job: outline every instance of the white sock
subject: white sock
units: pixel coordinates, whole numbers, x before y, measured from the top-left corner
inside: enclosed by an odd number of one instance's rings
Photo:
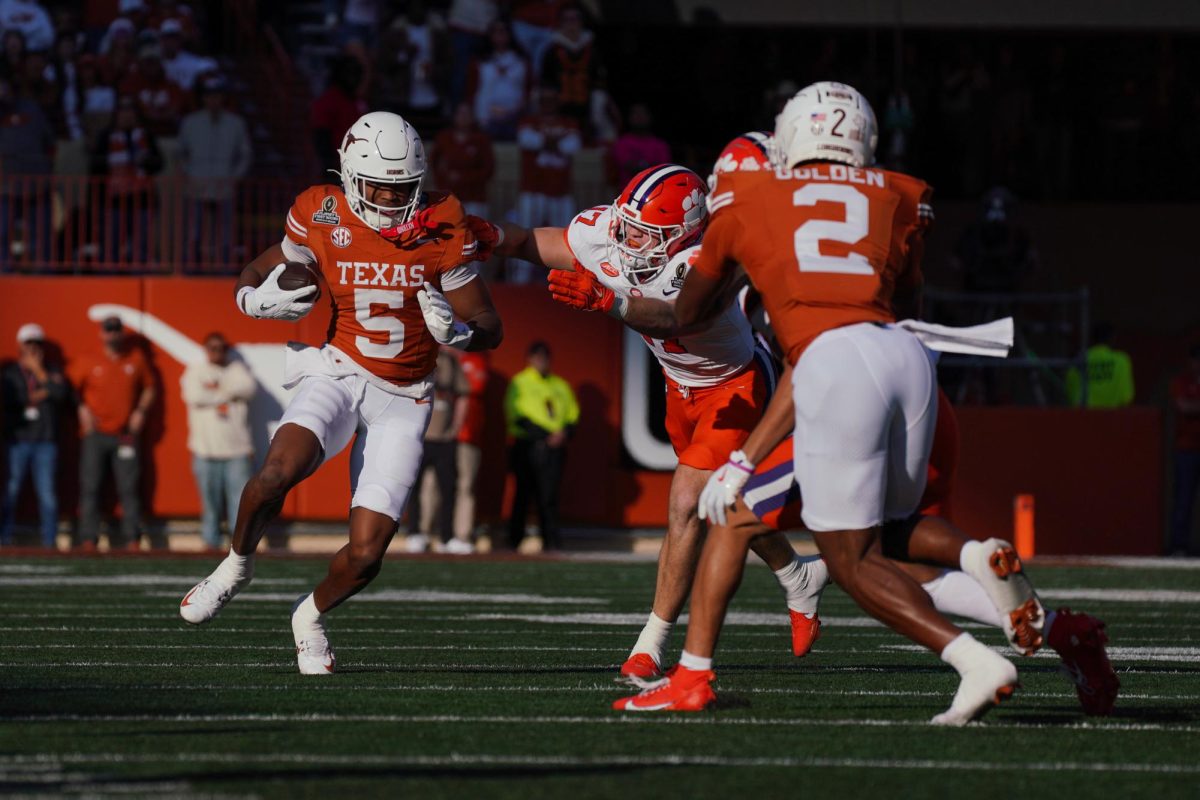
[[[968,554],[973,554],[975,550],[984,546],[983,542],[972,540],[965,543],[960,550],[960,568],[965,572],[969,572],[967,565],[969,561]]]
[[[941,659],[956,669],[960,676],[994,659],[995,655],[989,648],[976,640],[968,633],[964,632],[949,643],[940,654]]]
[[[958,571],[948,571],[922,586],[930,596],[937,610],[944,613],[967,618],[995,627],[1002,627],[1001,617],[984,588],[971,575]]]
[[[254,555],[238,555],[231,550],[225,559],[218,566],[214,573],[218,578],[233,585],[243,585],[252,579],[254,571]]]
[[[796,555],[789,564],[774,573],[785,595],[788,608],[804,615],[811,619],[817,612],[820,598],[820,588],[809,584],[818,577],[812,574],[810,564],[814,559],[806,559]]]
[[[662,665],[662,650],[674,624],[661,619],[651,612],[647,622],[630,654],[643,653],[649,655],[654,659],[656,664]]]
[[[713,661],[711,657],[706,658],[690,654],[686,649],[682,651],[679,661],[679,665],[686,669],[698,671],[706,671],[711,670]]]
[[[314,596],[311,592],[295,609],[292,617],[293,631],[297,638],[297,644],[310,634],[319,635],[323,634],[323,629],[320,624],[322,617],[315,604]]]

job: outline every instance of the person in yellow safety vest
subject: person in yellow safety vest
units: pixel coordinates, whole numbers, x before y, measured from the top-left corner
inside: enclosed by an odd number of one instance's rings
[[[565,442],[579,419],[579,406],[568,382],[550,372],[551,352],[546,342],[536,341],[527,350],[528,367],[513,376],[506,393],[505,408],[508,433],[514,439],[510,451],[510,466],[517,482],[509,524],[510,545],[516,550],[524,536],[527,507],[531,497],[536,506],[544,549],[559,549],[558,495],[565,458]]]
[[[1134,385],[1131,360],[1128,354],[1110,347],[1114,331],[1111,323],[1101,322],[1096,325],[1092,337],[1093,343],[1086,353],[1087,379],[1086,408],[1117,408],[1131,405],[1134,398]],[[1071,368],[1066,375],[1066,387],[1069,405],[1083,406],[1083,388],[1079,369]]]

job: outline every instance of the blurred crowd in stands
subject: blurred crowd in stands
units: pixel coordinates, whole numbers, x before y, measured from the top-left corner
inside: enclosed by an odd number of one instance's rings
[[[870,96],[880,121],[879,162],[930,179],[940,200],[976,200],[997,185],[1024,201],[1188,199],[1200,159],[1191,143],[1200,132],[1200,63],[1179,36],[1167,33],[1127,37],[1101,32],[1041,36],[1037,32],[741,27],[734,34],[710,11],[685,21],[662,4],[648,3],[635,18],[614,13],[619,4],[570,0],[309,0],[285,3],[155,0],[0,0],[0,270],[237,272],[238,264],[279,237],[278,219],[296,191],[336,166],[336,147],[350,122],[368,108],[400,112],[421,130],[430,152],[430,186],[456,191],[475,211],[532,225],[563,224],[580,208],[610,199],[625,180],[645,166],[672,159],[706,174],[719,147],[739,131],[770,128],[780,105],[808,80],[838,77]],[[264,58],[299,76],[295,85],[251,80]],[[303,94],[291,108],[295,127],[272,120],[280,92]],[[527,280],[525,266],[493,265],[494,279]],[[247,39],[229,37],[230,17],[241,16],[253,27]],[[296,136],[306,102],[310,135]]]

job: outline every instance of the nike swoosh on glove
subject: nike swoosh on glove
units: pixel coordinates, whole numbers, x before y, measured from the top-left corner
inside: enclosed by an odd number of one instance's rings
[[[286,321],[296,321],[304,317],[312,310],[314,303],[305,299],[313,296],[318,290],[317,286],[308,286],[291,290],[285,290],[279,287],[278,280],[286,268],[284,264],[278,264],[258,287],[245,287],[238,293],[238,307],[245,315],[258,319],[274,319]]]
[[[467,227],[473,235],[478,244],[472,260],[481,261],[486,261],[493,255],[495,248],[504,241],[504,232],[500,227],[480,217],[473,215],[467,215],[466,220]]]
[[[445,296],[427,281],[423,289],[418,291],[417,299],[427,326],[435,340],[441,344],[465,350],[473,335],[473,330],[463,322],[455,320],[453,311]]]
[[[606,313],[610,312],[616,299],[615,292],[600,282],[593,273],[585,269],[571,271],[554,269],[549,271],[548,280],[550,293],[555,300],[564,304],[578,309],[598,311]]]
[[[719,525],[725,525],[727,521],[727,511],[735,502],[755,468],[742,451],[738,450],[731,453],[728,461],[711,475],[702,491],[698,505],[698,515],[701,520],[708,520]]]

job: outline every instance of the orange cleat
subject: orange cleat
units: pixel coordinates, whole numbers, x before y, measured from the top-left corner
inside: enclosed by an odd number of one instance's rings
[[[821,622],[818,615],[814,613],[811,618],[799,612],[789,609],[792,639],[792,652],[798,659],[807,655],[820,635]]]
[[[1063,669],[1074,682],[1079,700],[1086,714],[1104,716],[1111,713],[1119,692],[1120,684],[1104,648],[1108,641],[1104,622],[1087,614],[1072,612],[1067,608],[1058,609],[1049,637],[1049,643],[1062,659]]]
[[[664,676],[662,669],[652,656],[646,653],[633,653],[620,668],[620,680],[640,686],[660,679]]]
[[[657,711],[677,711],[694,712],[703,710],[718,699],[710,684],[715,678],[715,673],[707,670],[691,670],[678,666],[671,671],[671,675],[655,688],[648,689],[640,694],[618,700],[612,705],[615,710],[640,712]]]

